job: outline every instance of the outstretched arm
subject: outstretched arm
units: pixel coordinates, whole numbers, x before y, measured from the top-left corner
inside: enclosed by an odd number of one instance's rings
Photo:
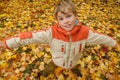
[[[110,37],[106,35],[102,34],[100,34],[91,30],[90,29],[89,34],[87,41],[87,45],[90,45],[101,44],[106,46],[117,47],[117,41]]]
[[[45,44],[43,43],[49,44],[52,36],[51,33],[52,35],[51,30],[50,28],[49,30],[45,31],[31,32],[24,32],[19,35],[20,36],[10,38],[6,40],[4,44],[2,43],[1,42],[1,46],[5,46],[4,45],[8,48],[12,49],[16,48],[20,46],[32,44]]]

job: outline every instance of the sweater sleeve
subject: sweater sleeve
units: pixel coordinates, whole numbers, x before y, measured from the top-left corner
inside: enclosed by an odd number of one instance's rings
[[[89,45],[102,44],[108,46],[115,46],[117,43],[115,40],[110,37],[103,34],[101,34],[94,32],[91,30],[89,30],[89,33],[87,41],[87,45]]]
[[[10,49],[16,48],[20,46],[32,44],[42,44],[47,43],[45,44],[50,44],[50,43],[52,36],[51,29],[50,29],[46,31],[31,32],[25,32],[21,33],[18,37],[14,37],[10,38],[5,41],[6,47]]]

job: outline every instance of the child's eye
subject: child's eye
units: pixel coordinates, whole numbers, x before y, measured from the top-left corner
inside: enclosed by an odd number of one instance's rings
[[[67,15],[67,18],[71,17],[71,15]]]
[[[58,20],[63,20],[63,18],[58,18]]]

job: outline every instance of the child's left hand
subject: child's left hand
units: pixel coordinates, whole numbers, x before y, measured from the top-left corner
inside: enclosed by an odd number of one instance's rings
[[[116,43],[116,44],[113,48],[117,49],[118,47],[118,43]]]
[[[108,52],[113,49],[115,50],[118,49],[118,43],[116,41],[116,45],[112,47],[107,47],[109,46],[102,45],[102,49],[104,52]]]
[[[108,47],[103,45],[102,48],[103,51],[107,53],[109,51]]]

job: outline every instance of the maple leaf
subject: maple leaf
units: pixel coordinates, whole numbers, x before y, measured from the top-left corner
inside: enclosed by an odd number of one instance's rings
[[[31,73],[32,71],[33,66],[34,68],[34,64],[29,64],[25,70],[22,72],[27,73]]]

